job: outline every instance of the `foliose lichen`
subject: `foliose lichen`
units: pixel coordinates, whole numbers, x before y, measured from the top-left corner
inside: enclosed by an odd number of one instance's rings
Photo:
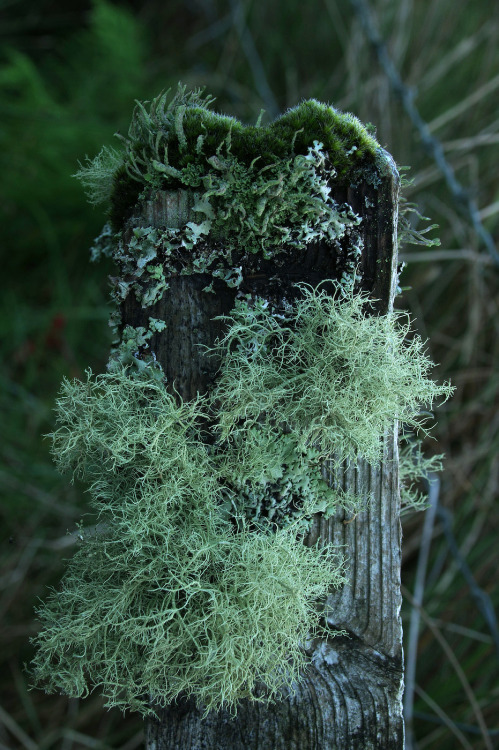
[[[229,152],[207,161],[203,171],[202,184],[194,193],[192,211],[196,219],[179,228],[160,228],[141,225],[142,219],[132,217],[128,222],[126,235],[112,232],[108,224],[92,249],[92,259],[102,254],[111,255],[122,272],[115,282],[114,297],[119,305],[131,291],[143,307],[149,307],[159,300],[168,287],[167,276],[205,273],[222,280],[230,287],[239,288],[243,280],[243,266],[256,254],[266,260],[277,256],[290,257],[298,250],[302,251],[312,242],[322,241],[337,247],[343,238],[348,237],[349,258],[345,260],[345,274],[351,275],[363,250],[359,229],[360,219],[348,205],[339,205],[331,196],[330,179],[334,176],[321,143],[314,141],[305,155],[299,155],[259,168],[255,161],[247,168]]]

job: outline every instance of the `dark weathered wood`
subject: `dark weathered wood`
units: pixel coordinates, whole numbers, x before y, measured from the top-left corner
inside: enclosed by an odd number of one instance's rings
[[[400,609],[400,528],[398,512],[397,442],[395,433],[386,436],[384,460],[378,470],[362,464],[334,478],[346,489],[360,490],[373,498],[368,508],[352,520],[339,513],[329,522],[317,517],[307,543],[320,538],[343,546],[349,561],[348,583],[328,598],[328,621],[334,628],[347,631],[349,636],[315,641],[309,648],[310,664],[295,692],[274,705],[242,701],[235,719],[225,712],[213,713],[204,719],[192,700],[184,700],[159,711],[159,719],[147,722],[147,750],[359,750],[403,748],[403,727],[401,701],[403,681]],[[144,311],[130,298],[122,308],[124,324],[145,325],[149,316],[164,319],[168,327],[150,343],[168,378],[184,399],[205,392],[214,378],[219,364],[215,358],[207,359],[200,345],[212,345],[223,325],[213,317],[230,312],[236,294],[221,283],[215,286],[216,295],[202,292],[210,279],[200,274],[173,278],[161,302]],[[349,203],[362,218],[361,231],[365,243],[361,262],[365,287],[377,301],[376,306],[380,313],[392,308],[396,277],[396,234],[398,177],[391,158],[383,152],[384,175],[380,186],[364,183],[355,188],[333,186],[333,196],[339,201]],[[242,290],[279,296],[289,292],[292,281],[315,283],[339,276],[340,256],[318,243],[292,263],[260,262],[249,276]],[[167,195],[161,192],[143,208],[143,225],[178,226],[189,219],[192,200],[180,193]]]

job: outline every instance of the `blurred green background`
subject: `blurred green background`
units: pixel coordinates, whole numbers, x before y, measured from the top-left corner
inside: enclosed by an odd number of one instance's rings
[[[22,664],[30,659],[29,637],[36,631],[32,607],[60,577],[65,558],[71,557],[75,522],[87,511],[85,494],[55,473],[43,435],[51,430],[54,402],[62,376],[80,376],[86,367],[103,370],[109,349],[106,264],[90,265],[88,249],[106,218],[86,203],[80,184],[71,177],[87,154],[92,158],[103,144],[112,144],[115,130],[126,130],[135,98],[147,99],[181,80],[189,87],[206,86],[220,111],[254,123],[262,108],[268,120],[303,99],[316,97],[376,125],[378,139],[400,165],[411,166],[407,199],[439,225],[440,247],[409,245],[400,250],[406,265],[400,281],[406,290],[396,303],[411,312],[435,362],[439,381],[450,378],[457,389],[454,398],[441,409],[428,453],[446,453],[435,522],[424,525],[424,514],[410,514],[403,518],[403,625],[408,638],[418,560],[425,584],[415,595],[422,603],[418,638],[407,645],[407,657],[417,663],[411,702],[414,749],[491,748],[499,746],[499,637],[493,609],[497,608],[499,443],[498,372],[498,267],[447,186],[442,169],[429,154],[363,28],[356,4],[347,0],[272,0],[171,0],[119,1],[0,0],[0,129],[2,305],[1,316],[1,535],[0,606],[1,642],[0,748],[77,750],[83,748],[132,750],[144,744],[140,720],[104,709],[97,694],[79,702],[28,690]],[[394,65],[456,176],[476,203],[483,226],[497,242],[499,234],[499,5],[488,0],[371,0],[371,16]],[[430,546],[426,565],[419,550]]]

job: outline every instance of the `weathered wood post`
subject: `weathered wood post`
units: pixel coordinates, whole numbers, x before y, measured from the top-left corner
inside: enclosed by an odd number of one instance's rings
[[[116,338],[106,373],[62,384],[52,448],[57,464],[88,482],[91,506],[100,514],[98,526],[80,533],[81,542],[60,588],[38,612],[44,626],[36,639],[35,680],[78,697],[98,686],[109,704],[147,715],[147,750],[386,750],[403,748],[399,494],[396,420],[418,426],[420,405],[450,391],[425,377],[431,365],[416,335],[409,342],[392,309],[397,273],[398,173],[391,158],[356,119],[315,101],[304,102],[268,126],[247,126],[212,112],[200,93],[180,88],[169,104],[167,95],[137,106],[121,152],[106,148],[79,174],[93,201],[110,200],[112,221],[93,247],[93,256],[111,254],[119,269],[112,281]]]
[[[310,649],[311,664],[295,695],[268,707],[248,700],[241,702],[235,719],[226,710],[210,714],[205,719],[193,700],[182,700],[159,711],[159,720],[148,719],[146,748],[156,750],[401,750],[405,744],[402,712],[403,670],[400,579],[401,541],[397,463],[397,428],[386,436],[384,461],[376,470],[364,462],[345,471],[340,480],[345,490],[361,491],[372,498],[368,508],[351,520],[341,511],[327,521],[317,516],[307,542],[312,545],[319,537],[345,547],[348,559],[347,584],[329,596],[329,623],[334,630],[345,630],[348,634],[328,640],[318,639]],[[129,298],[123,308],[123,322],[135,326],[145,325],[148,315],[165,321],[166,327],[150,344],[167,375],[185,399],[206,391],[216,372],[216,363],[204,356],[201,345],[211,346],[221,333],[221,321],[212,319],[231,310],[235,294],[222,283],[216,285],[216,295],[202,294],[210,279],[201,273],[169,279],[170,288],[156,305],[145,310]],[[399,181],[397,170],[389,154],[380,149],[378,154],[379,184],[374,186],[364,179],[355,186],[332,183],[332,197],[340,204],[347,203],[361,218],[363,288],[371,293],[381,313],[392,308],[397,275],[397,216]],[[291,282],[302,281],[316,285],[320,280],[336,278],[343,269],[332,250],[320,242],[312,244],[284,267],[261,260],[260,267],[240,285],[243,293],[260,294],[272,278],[273,288],[287,294]],[[142,207],[143,226],[178,227],[193,218],[186,193],[158,193]]]
[[[209,714],[205,719],[193,700],[181,700],[160,711],[160,720],[150,719],[147,725],[148,750],[200,749],[255,750],[295,750],[399,749],[403,747],[403,724],[401,706],[403,678],[400,608],[400,536],[397,464],[397,428],[386,436],[384,462],[375,470],[363,461],[345,471],[340,481],[345,489],[372,497],[369,507],[351,520],[341,511],[327,521],[317,516],[307,542],[311,544],[319,538],[344,546],[348,560],[348,583],[329,597],[329,624],[336,630],[345,630],[347,635],[326,641],[319,638],[310,649],[311,664],[295,695],[268,707],[248,700],[242,702],[234,719],[226,710]],[[181,276],[168,275],[169,288],[155,305],[145,308],[130,294],[122,306],[123,325],[147,327],[148,317],[163,320],[166,328],[152,338],[150,346],[168,378],[185,400],[205,392],[215,379],[219,361],[204,354],[203,345],[211,347],[224,330],[218,316],[231,312],[237,291],[221,281],[214,282],[215,295],[201,291],[213,280],[208,274],[193,273]],[[369,292],[381,314],[392,308],[397,272],[397,216],[399,177],[391,156],[380,148],[364,172],[357,170],[354,181],[348,168],[343,179],[330,175],[331,198],[339,205],[346,205],[361,219],[355,240],[361,249],[359,263],[363,289]],[[315,285],[326,279],[341,279],[352,237],[345,237],[342,245],[312,240],[304,250],[267,260],[252,256],[249,264],[243,247],[232,265],[243,265],[241,294],[270,296],[280,301],[289,294],[291,284],[299,281]],[[192,191],[159,192],[152,194],[136,211],[133,226],[177,229],[196,219]],[[209,238],[206,251],[211,251]]]

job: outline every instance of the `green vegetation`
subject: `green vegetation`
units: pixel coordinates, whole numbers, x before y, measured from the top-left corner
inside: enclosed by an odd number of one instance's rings
[[[231,316],[229,330],[217,348],[226,358],[212,397],[220,407],[221,440],[226,439],[241,429],[238,424],[261,425],[261,414],[265,414],[265,427],[271,434],[281,422],[296,435],[298,446],[314,444],[322,457],[335,453],[338,463],[362,457],[374,465],[381,460],[383,434],[395,419],[414,427],[423,423],[419,413],[420,403],[430,407],[436,398],[450,395],[453,389],[449,385],[438,386],[426,376],[433,365],[424,353],[424,344],[416,335],[408,342],[409,324],[400,325],[401,315],[395,313],[379,316],[368,315],[368,299],[336,285],[335,297],[305,285],[298,285],[303,295],[294,308],[284,312],[282,323],[267,307],[264,300],[257,300],[254,307],[239,299]]]
[[[427,493],[421,490],[421,480],[429,481],[430,475],[436,475],[443,470],[443,455],[428,456],[424,452],[421,438],[415,438],[410,433],[401,435],[399,451],[399,476],[402,513],[412,510],[425,510],[428,506]]]
[[[128,220],[134,235],[126,245],[107,223],[91,249],[93,260],[105,255],[114,259],[120,271],[120,277],[115,279],[113,297],[118,305],[132,290],[143,307],[149,307],[159,300],[168,287],[167,275],[208,273],[215,278],[222,278],[230,287],[239,287],[242,281],[241,264],[247,267],[252,255],[259,254],[266,259],[278,256],[289,256],[297,250],[303,250],[308,243],[321,240],[333,244],[345,237],[354,239],[349,244],[351,258],[345,269],[354,270],[361,242],[356,231],[360,218],[346,205],[341,206],[330,197],[331,188],[327,185],[330,172],[321,143],[315,142],[306,156],[296,156],[258,170],[253,162],[247,167],[230,154],[217,158],[217,167],[207,164],[202,170],[203,188],[194,194],[193,210],[198,218],[177,229],[141,226],[138,218]],[[215,246],[206,248],[207,236],[218,242]],[[237,254],[239,266],[232,259]]]
[[[363,167],[375,162],[379,144],[353,115],[340,113],[333,108],[313,100],[305,101],[267,126],[245,126],[235,119],[209,111],[212,97],[203,97],[201,90],[188,91],[180,83],[176,93],[168,102],[170,91],[165,92],[149,102],[137,102],[127,136],[118,135],[123,144],[123,152],[106,147],[75,174],[84,184],[91,204],[111,203],[113,223],[116,229],[120,227],[139,197],[139,191],[129,180],[157,189],[173,189],[186,186],[198,188],[202,185],[207,192],[206,197],[223,196],[227,204],[227,193],[236,188],[230,203],[232,209],[223,219],[226,236],[225,220],[234,217],[242,223],[248,213],[254,222],[262,217],[269,197],[280,207],[281,197],[290,186],[287,172],[292,164],[300,164],[305,172],[311,151],[320,143],[329,167],[334,169],[338,180],[347,182]],[[308,201],[309,214],[313,208],[313,196],[302,190],[300,198]],[[253,198],[254,210],[246,208],[249,196]],[[259,235],[266,233],[267,218],[260,230]],[[210,219],[218,212],[205,209]],[[241,182],[244,187],[244,197],[240,196]],[[257,187],[253,174],[260,179]],[[284,223],[287,216],[279,218]]]
[[[286,433],[276,427],[270,430],[268,423],[263,427],[259,425],[246,426],[221,444],[215,458],[223,483],[221,488],[224,510],[232,515],[237,525],[250,523],[258,528],[264,528],[268,523],[273,528],[284,528],[292,524],[297,532],[308,531],[310,527],[310,518],[317,512],[329,519],[340,507],[350,514],[358,512],[367,506],[369,499],[328,485],[321,474],[320,452],[312,445],[301,446],[296,435]]]
[[[52,436],[53,454],[59,469],[85,481],[100,522],[91,534],[82,529],[82,544],[64,577],[62,587],[37,612],[44,626],[37,638],[33,677],[50,691],[60,689],[70,696],[86,695],[90,687],[100,687],[108,705],[151,713],[151,701],[164,706],[182,693],[195,696],[206,712],[224,706],[235,712],[241,697],[256,698],[254,687],[261,682],[268,690],[257,700],[268,701],[297,681],[306,660],[301,646],[317,629],[320,612],[313,602],[342,581],[342,562],[328,544],[321,550],[303,546],[301,534],[317,511],[329,516],[340,506],[357,511],[365,500],[330,488],[320,474],[320,459],[334,453],[337,464],[362,458],[378,463],[383,433],[398,418],[415,425],[420,403],[451,394],[450,386],[437,386],[426,377],[430,364],[417,337],[406,344],[407,326],[398,326],[396,314],[374,317],[363,312],[368,301],[337,285],[335,298],[301,284],[302,298],[282,316],[261,299],[236,303],[227,333],[216,349],[222,352],[222,364],[213,392],[184,404],[166,391],[154,361],[135,360],[127,373],[113,360],[112,372],[82,381],[65,381],[57,405],[59,426]],[[144,340],[145,329],[124,329],[123,338],[130,352]],[[218,443],[202,441],[208,419]]]

